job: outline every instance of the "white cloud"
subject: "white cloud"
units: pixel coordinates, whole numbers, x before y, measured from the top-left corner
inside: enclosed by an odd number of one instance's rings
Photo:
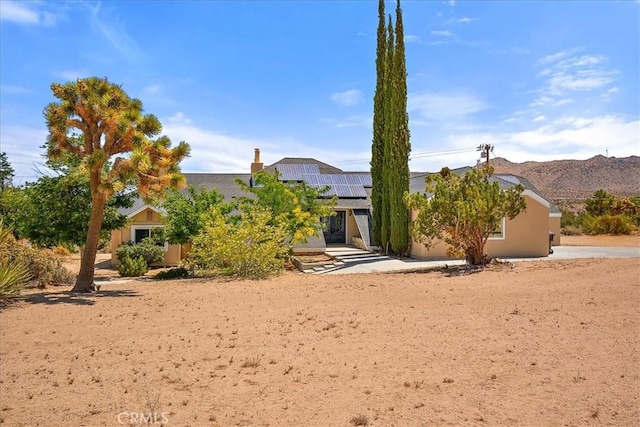
[[[554,103],[553,104],[554,107],[558,107],[564,105],[566,105],[574,102],[573,101],[572,99],[568,99],[564,98],[566,99],[561,99],[557,101]]]
[[[0,92],[8,94],[31,94],[35,93],[34,91],[28,88],[16,85],[10,85],[0,84]]]
[[[415,93],[410,93],[408,97],[408,108],[409,112],[415,112],[421,119],[429,121],[446,121],[450,120],[461,119],[472,114],[486,110],[490,107],[483,101],[469,94],[459,93],[440,93],[419,92]]]
[[[354,115],[350,116],[343,120],[335,121],[335,126],[339,128],[354,127],[372,127],[372,115]]]
[[[34,127],[19,125],[7,125],[3,124],[0,128],[1,151],[6,152],[11,166],[14,170],[14,184],[21,185],[28,181],[34,182],[38,175],[37,170],[46,172],[45,159],[41,156],[44,152],[38,148],[45,143],[48,132],[45,127]]]
[[[540,59],[538,63],[545,67],[536,74],[543,80],[542,87],[536,91],[538,97],[531,105],[557,107],[578,101],[579,92],[586,93],[599,89],[603,89],[612,84],[619,73],[615,70],[606,67],[607,57],[603,55],[584,54],[580,55],[573,55],[576,49],[558,52]]]
[[[247,173],[254,156],[254,148],[261,148],[261,160],[266,164],[271,164],[285,157],[311,157],[338,166],[343,163],[347,169],[368,170],[370,152],[351,152],[346,149],[318,148],[299,142],[292,138],[279,136],[254,138],[240,135],[228,135],[196,125],[182,113],[178,112],[171,117],[163,120],[165,124],[163,131],[175,143],[184,140],[191,146],[191,156],[182,162],[181,169],[185,172],[238,173]]]
[[[549,78],[548,83],[551,89],[555,91],[573,90],[574,91],[587,91],[599,88],[607,85],[613,81],[613,77],[616,73],[615,71],[595,70],[582,70],[572,74],[562,72],[558,72],[554,74]]]
[[[490,131],[467,132],[458,130],[440,135],[428,133],[428,147],[419,147],[420,138],[412,138],[413,152],[433,151],[433,147],[440,147],[442,151],[462,150],[453,154],[411,159],[410,166],[411,171],[437,171],[444,166],[457,167],[475,164],[479,157],[473,148],[485,142],[495,145],[494,155],[515,162],[556,160],[561,159],[587,159],[599,154],[604,154],[608,147],[610,156],[625,157],[640,154],[640,120],[611,115],[600,116],[565,116],[552,121],[547,119],[543,122],[521,121],[514,117],[506,119],[511,125],[520,124],[519,129],[512,131],[505,131],[500,128]],[[412,137],[417,133],[412,131]]]
[[[413,35],[406,35],[404,38],[405,42],[408,43],[421,43],[421,40],[419,36]]]
[[[143,92],[147,94],[157,94],[162,91],[162,86],[159,84],[153,84],[155,85],[150,85],[143,88]]]
[[[430,33],[435,36],[449,37],[453,36],[453,33],[451,31],[447,30],[432,30]]]
[[[47,27],[53,26],[59,21],[60,17],[58,14],[52,12],[41,10],[36,10],[35,7],[40,6],[46,6],[46,4],[37,2],[30,3],[24,2],[19,2],[8,0],[0,1],[0,20],[23,25],[41,25]]]
[[[55,73],[56,76],[61,78],[67,81],[76,81],[77,79],[81,79],[86,78],[92,75],[85,69],[80,70],[66,70],[60,71]]]
[[[462,23],[469,23],[477,20],[477,18],[465,17],[458,19],[457,22]]]
[[[613,87],[611,88],[606,92],[609,94],[613,94],[619,92],[619,88],[617,87]]]
[[[131,62],[138,62],[146,57],[144,51],[139,47],[134,39],[129,34],[126,29],[124,21],[118,17],[109,15],[109,10],[101,11],[101,3],[98,3],[94,6],[87,4],[90,10],[89,22],[93,29],[110,43],[122,57]]]
[[[544,115],[540,115],[536,117],[532,120],[535,122],[540,122],[545,120],[545,116]]]
[[[40,20],[38,14],[34,11],[27,7],[26,3],[19,3],[12,1],[2,1],[0,4],[0,19],[3,21],[8,21],[20,24],[38,24]]]
[[[557,66],[561,68],[565,68],[582,67],[595,65],[604,62],[607,58],[602,55],[583,55],[583,56],[564,59],[557,63]]]
[[[538,61],[541,64],[545,64],[549,63],[556,62],[566,57],[571,54],[571,51],[567,50],[563,51],[562,51],[549,55],[548,55],[542,58]]]
[[[331,100],[337,104],[343,107],[350,107],[359,104],[362,100],[362,95],[361,91],[355,89],[347,90],[346,91],[333,93],[331,96]]]

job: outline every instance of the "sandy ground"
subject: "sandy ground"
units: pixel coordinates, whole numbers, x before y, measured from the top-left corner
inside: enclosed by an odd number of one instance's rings
[[[0,309],[0,420],[7,426],[77,426],[160,425],[163,421],[176,426],[350,426],[358,423],[379,426],[464,425],[571,425],[637,425],[640,421],[640,259],[607,259],[517,263],[514,268],[500,266],[469,275],[456,270],[432,271],[428,273],[320,276],[291,273],[267,281],[232,281],[114,282],[105,284],[99,293],[86,296],[71,295],[55,287]],[[147,416],[155,412],[155,424]]]
[[[602,246],[633,247],[640,247],[640,235],[636,235],[620,236],[604,235],[590,236],[586,235],[576,236],[561,236],[561,245],[566,246]]]

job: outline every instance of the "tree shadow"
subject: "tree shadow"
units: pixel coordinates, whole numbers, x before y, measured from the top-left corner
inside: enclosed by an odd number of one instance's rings
[[[450,266],[447,265],[443,266],[437,266],[392,272],[398,274],[428,274],[439,273],[447,277],[453,277],[468,276],[480,273],[484,271],[486,267],[463,265],[452,265]]]
[[[56,292],[44,292],[23,296],[22,301],[33,304],[44,304],[48,305],[65,304],[72,304],[82,306],[88,306],[95,305],[96,301],[101,298],[122,297],[137,297],[141,295],[134,290],[103,290],[96,292],[83,294],[66,291]]]

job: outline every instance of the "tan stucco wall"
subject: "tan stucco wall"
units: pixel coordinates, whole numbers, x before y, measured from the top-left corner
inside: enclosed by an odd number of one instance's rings
[[[561,244],[561,217],[559,216],[557,217],[550,217],[549,220],[549,230],[554,233],[555,233],[552,243],[553,246],[560,246]]]
[[[488,239],[485,249],[490,257],[535,257],[548,256],[549,234],[549,212],[548,207],[525,194],[527,206],[526,210],[512,220],[505,220],[504,239]],[[437,242],[434,247],[428,250],[420,243],[412,242],[411,252],[412,257],[423,259],[446,259],[446,246],[441,242]],[[416,212],[413,212],[411,218],[416,218]]]
[[[344,209],[346,212],[346,244],[351,245],[353,237],[361,237],[360,232],[357,226],[353,212],[351,209]],[[341,210],[340,208],[335,210]]]
[[[151,209],[146,209],[131,218],[129,222],[122,229],[112,231],[111,236],[111,263],[115,266],[119,265],[119,261],[116,254],[117,247],[124,243],[130,242],[132,238],[132,226],[159,225],[163,225],[159,214]],[[178,265],[182,255],[181,246],[176,244],[168,245],[168,249],[163,264],[165,266],[173,266]],[[151,212],[150,217],[146,212]]]

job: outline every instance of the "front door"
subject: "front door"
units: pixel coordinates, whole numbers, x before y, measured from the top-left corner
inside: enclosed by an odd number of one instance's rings
[[[325,217],[321,218],[324,224],[324,237],[327,244],[346,244],[346,211],[336,211],[336,216]]]

